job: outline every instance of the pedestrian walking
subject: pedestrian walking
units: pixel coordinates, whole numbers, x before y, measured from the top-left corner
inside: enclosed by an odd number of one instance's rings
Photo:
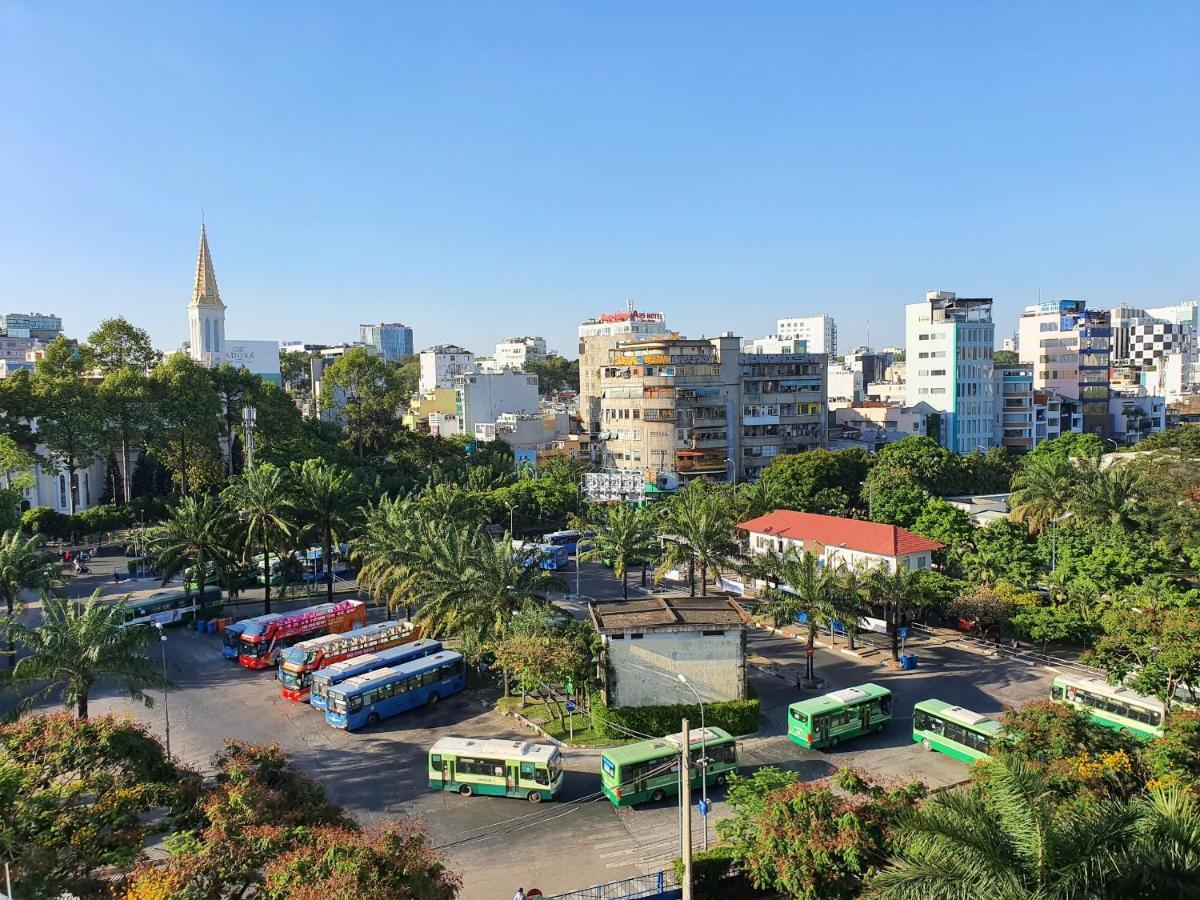
[[[526,896],[523,888],[519,887],[518,888],[514,896],[513,900],[526,900]]]

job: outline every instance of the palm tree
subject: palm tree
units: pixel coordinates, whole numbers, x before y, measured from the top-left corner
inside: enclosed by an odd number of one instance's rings
[[[869,576],[869,591],[874,602],[883,606],[891,638],[891,651],[894,662],[899,660],[899,631],[904,621],[907,607],[920,604],[923,597],[920,580],[920,571],[899,566],[893,571],[881,567],[873,569]]]
[[[341,543],[348,535],[359,509],[354,477],[348,469],[313,458],[306,460],[300,465],[293,464],[297,485],[297,498],[300,513],[306,523],[316,534],[321,543],[325,573],[327,598],[332,601],[333,589],[332,549],[335,543]]]
[[[383,600],[390,609],[411,605],[410,578],[419,571],[419,549],[426,543],[418,537],[418,532],[427,519],[418,516],[416,507],[410,500],[392,499],[385,496],[365,509],[363,528],[351,543],[351,556],[359,566],[357,584],[377,601]]]
[[[780,505],[777,499],[774,483],[761,479],[751,482],[744,482],[736,486],[735,495],[737,502],[739,520],[743,521],[764,515],[778,509]]]
[[[612,559],[614,574],[621,578],[624,599],[628,599],[627,571],[629,563],[647,559],[657,548],[657,534],[649,515],[633,505],[618,501],[613,503],[593,505],[587,522],[595,529],[595,537],[586,541],[587,550],[578,555],[578,560]]]
[[[852,566],[841,566],[836,570],[837,580],[837,590],[835,596],[838,620],[843,626],[847,636],[849,650],[854,651],[856,647],[856,639],[860,629],[859,620],[866,611],[872,595],[870,571],[860,562]]]
[[[690,596],[695,596],[695,570],[699,568],[701,583],[701,596],[707,596],[708,571],[719,577],[722,569],[738,551],[738,543],[733,539],[734,509],[728,498],[712,491],[700,481],[693,481],[673,497],[667,510],[663,524],[665,553],[660,572],[686,562],[689,567]]]
[[[969,580],[988,588],[992,587],[1004,572],[1006,560],[1002,549],[993,542],[979,542],[967,547],[962,556],[961,563],[965,574]]]
[[[227,565],[230,557],[229,548],[233,540],[230,527],[231,521],[228,511],[209,496],[197,497],[185,497],[169,513],[166,519],[149,534],[150,548],[162,572],[163,585],[180,572],[184,573],[185,593],[190,594],[189,573],[193,573],[197,581],[201,605],[204,601],[206,583],[210,566],[217,569]]]
[[[1013,492],[1011,497],[1012,517],[1017,521],[1024,522],[1033,532],[1040,533],[1054,521],[1067,513],[1071,506],[1080,480],[1079,470],[1069,458],[1051,454],[1034,454],[1027,457],[1012,483]]]
[[[1127,850],[1121,867],[1124,874],[1119,882],[1120,896],[1154,900],[1158,898],[1200,898],[1200,805],[1193,794],[1177,785],[1169,788],[1153,788],[1148,796],[1135,802],[1138,815],[1136,839]]]
[[[41,549],[43,541],[40,536],[25,538],[19,530],[11,530],[0,535],[0,594],[4,598],[8,620],[11,621],[23,590],[48,591],[50,580],[48,569],[51,557]],[[7,646],[8,665],[10,669],[15,665],[15,648],[10,634]]]
[[[1116,527],[1124,531],[1130,531],[1136,528],[1138,515],[1142,509],[1137,493],[1138,474],[1126,465],[1113,465],[1101,470],[1099,460],[1082,461],[1081,479],[1072,506],[1080,518],[1103,525]]]
[[[271,464],[263,464],[248,469],[231,481],[222,493],[222,499],[237,512],[237,521],[244,557],[253,561],[256,551],[261,550],[263,557],[264,587],[264,614],[271,613],[271,550],[289,537],[294,532],[293,519],[295,508],[284,471]]]
[[[821,565],[815,554],[790,549],[776,558],[775,580],[778,586],[767,590],[769,601],[766,608],[776,621],[794,621],[800,614],[804,614],[807,634],[806,672],[805,685],[813,688],[817,683],[814,673],[815,638],[818,630],[834,620],[838,614],[837,596],[841,587],[838,570]]]
[[[1138,815],[1133,805],[1103,802],[1063,815],[1045,778],[1018,759],[1006,757],[989,761],[987,782],[980,788],[967,787],[934,795],[902,821],[895,834],[898,849],[889,865],[873,878],[867,895],[882,900],[1050,900],[1099,896],[1120,870],[1120,854],[1136,834]]]
[[[42,622],[36,628],[11,622],[9,635],[28,650],[28,655],[19,660],[12,674],[15,683],[45,682],[45,686],[24,702],[25,708],[61,689],[64,706],[75,707],[79,719],[87,719],[89,695],[96,682],[102,678],[111,677],[121,680],[131,697],[151,706],[153,700],[142,689],[152,686],[163,687],[165,683],[154,661],[140,651],[151,639],[154,631],[146,626],[124,627],[124,605],[104,602],[99,588],[84,602],[48,597],[44,600]]]

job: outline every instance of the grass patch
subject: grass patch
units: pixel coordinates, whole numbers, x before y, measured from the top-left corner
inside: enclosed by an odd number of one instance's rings
[[[603,748],[619,746],[634,742],[634,740],[615,740],[600,733],[594,729],[591,717],[586,713],[581,711],[565,716],[563,722],[558,721],[555,710],[544,702],[530,700],[523,707],[519,696],[499,697],[496,703],[496,708],[501,711],[518,713],[528,719],[535,721],[552,737],[574,747],[591,748]],[[571,729],[573,725],[573,738]]]

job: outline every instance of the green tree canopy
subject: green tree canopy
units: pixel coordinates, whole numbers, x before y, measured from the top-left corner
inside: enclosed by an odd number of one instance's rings
[[[105,375],[121,369],[128,369],[145,374],[160,362],[161,354],[154,349],[148,332],[132,324],[122,316],[102,320],[98,326],[88,337],[89,352],[95,364]]]
[[[766,487],[778,508],[826,514],[843,515],[859,504],[860,486],[866,477],[870,463],[870,456],[861,450],[832,451],[817,449],[803,453],[778,455],[763,471],[759,481]]]

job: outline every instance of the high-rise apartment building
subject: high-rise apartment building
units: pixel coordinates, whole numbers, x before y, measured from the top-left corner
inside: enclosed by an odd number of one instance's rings
[[[585,432],[594,433],[600,429],[600,400],[601,370],[609,361],[609,352],[622,342],[634,342],[668,334],[663,312],[651,313],[635,311],[631,300],[626,311],[602,314],[581,323],[578,330],[580,378],[579,409]]]
[[[777,320],[776,337],[786,340],[799,340],[805,342],[804,352],[827,354],[831,359],[837,355],[837,328],[833,317],[824,314],[813,316],[785,318]]]
[[[413,332],[412,328],[401,323],[382,323],[378,324],[360,324],[360,343],[374,348],[385,361],[390,362],[414,354]]]
[[[39,313],[7,313],[5,317],[5,329],[7,337],[17,339],[33,339],[48,343],[62,335],[62,321],[59,316]]]
[[[992,316],[992,298],[959,298],[952,292],[928,292],[925,301],[906,306],[906,405],[912,407],[923,401],[940,412],[939,442],[955,453],[968,453],[978,448],[988,449],[993,443],[994,422],[993,379],[994,328]]]
[[[816,354],[769,354],[740,352],[740,339],[728,334],[709,340],[690,340],[675,336],[622,344],[609,352],[609,364],[602,368],[600,436],[604,439],[604,468],[644,474],[647,483],[668,487],[705,475],[718,480],[753,478],[776,456],[825,445],[825,355]]]
[[[1019,321],[1019,352],[1021,361],[1033,364],[1033,386],[1039,390],[1051,390],[1067,401],[1077,401],[1083,431],[1109,437],[1111,428],[1109,406],[1110,395],[1109,372],[1112,339],[1111,316],[1108,310],[1089,310],[1082,300],[1058,300],[1043,302],[1026,308]]]
[[[474,353],[456,345],[438,345],[423,350],[420,355],[420,378],[419,387],[422,392],[455,387],[455,376],[474,371]]]

